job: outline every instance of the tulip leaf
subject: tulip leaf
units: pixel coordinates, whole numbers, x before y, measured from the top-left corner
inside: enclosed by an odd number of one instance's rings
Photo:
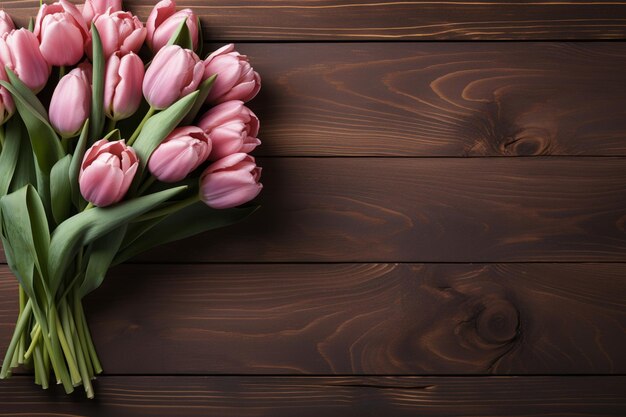
[[[10,83],[23,98],[25,100],[29,103],[33,110],[37,111],[47,122],[48,120],[48,113],[43,105],[37,97],[19,78],[10,68],[6,68],[6,72]]]
[[[74,204],[78,209],[82,209],[84,207],[82,203],[84,202],[80,193],[79,185],[78,181],[81,165],[85,154],[88,137],[89,127],[89,119],[86,120],[72,157],[68,174],[70,183],[72,200]]]
[[[198,97],[195,102],[193,106],[187,115],[183,120],[181,124],[184,126],[193,124],[194,120],[202,107],[203,106],[218,75],[214,74],[202,82],[199,87],[198,92]]]
[[[162,221],[151,225],[150,229],[133,241],[127,243],[113,261],[113,265],[119,264],[147,250],[157,246],[186,238],[201,233],[233,224],[242,220],[257,210],[260,206],[249,206],[220,210],[210,208],[202,202],[198,202],[166,217]]]
[[[4,144],[0,158],[0,198],[9,192],[11,182],[14,176],[20,153],[20,144],[22,140],[21,133],[20,121],[18,117],[14,117],[5,124],[5,132],[2,133],[5,135]]]
[[[104,236],[96,240],[92,243],[84,279],[79,289],[81,298],[99,287],[103,281],[109,268],[121,245],[127,230],[128,225],[123,225]]]
[[[50,177],[51,207],[52,214],[56,224],[59,224],[69,217],[72,202],[71,195],[71,188],[69,172],[72,158],[71,155],[67,155],[61,159],[53,166]]]
[[[197,56],[202,57],[203,50],[204,46],[203,37],[203,32],[200,17],[198,16],[195,18],[197,19],[198,35],[198,45]]]
[[[20,144],[19,154],[16,169],[15,169],[9,190],[12,192],[17,190],[29,184],[36,184],[36,178],[34,154],[29,140],[22,140]],[[28,133],[22,123],[20,123],[20,138],[23,139],[27,137]]]
[[[102,138],[108,141],[117,141],[121,140],[121,133],[119,129],[115,129],[111,131],[108,134]]]
[[[187,25],[187,18],[185,18],[179,25],[176,30],[170,38],[167,45],[177,45],[183,48],[188,49],[193,51],[193,41],[189,29]]]
[[[104,121],[105,117],[103,108],[105,65],[104,55],[100,36],[95,24],[91,23],[92,45],[93,45],[92,52],[92,97],[90,123],[90,138],[92,143],[98,140],[104,126]]]
[[[58,226],[52,235],[48,265],[48,270],[50,274],[50,287],[53,292],[57,290],[71,261],[77,253],[80,248],[89,244],[97,239],[150,210],[181,192],[187,189],[187,187],[178,187],[160,192],[136,198],[104,208],[96,207],[82,212],[69,218]]]
[[[139,158],[140,164],[140,169],[136,179],[139,178],[141,173],[146,166],[150,157],[153,152],[166,137],[170,134],[189,112],[192,108],[200,92],[196,91],[178,100],[166,109],[149,118],[143,127],[133,146]]]

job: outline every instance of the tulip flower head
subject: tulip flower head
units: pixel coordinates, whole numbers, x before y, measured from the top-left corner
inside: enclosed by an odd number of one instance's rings
[[[91,69],[79,66],[71,71],[62,78],[57,85],[52,96],[49,112],[50,123],[61,136],[66,137],[72,137],[79,133],[88,117],[90,112],[91,104],[91,87],[90,83],[91,79],[90,75]]]
[[[251,153],[261,142],[257,137],[259,130],[259,121],[255,114],[239,100],[232,100],[215,106],[202,116],[198,126],[203,129],[211,141],[213,146],[210,158],[212,160],[220,159],[235,153]]]
[[[185,20],[191,37],[194,50],[197,50],[199,41],[199,33],[198,18],[191,9],[187,8],[177,11],[175,2],[171,0],[162,0],[155,5],[148,18],[146,23],[147,33],[146,41],[151,50],[155,52],[165,46],[180,26],[183,20]]]
[[[111,142],[102,139],[94,144],[86,153],[83,160],[79,176],[79,184],[81,193],[87,201],[99,207],[109,206],[122,200],[128,191],[138,168],[138,159],[134,150],[126,145],[123,140]]]
[[[196,90],[202,79],[203,73],[203,63],[194,52],[175,45],[168,45],[160,50],[155,56],[151,64],[146,71],[143,84],[143,94],[150,106],[156,109],[164,109],[168,107],[179,99]]]
[[[242,153],[237,153],[216,161],[205,170],[200,178],[200,197],[203,202],[212,208],[221,209],[235,207],[245,203],[253,199],[259,194],[262,189],[262,185],[259,181],[261,174],[261,168],[257,167],[255,160],[252,156]]]
[[[146,30],[142,23],[136,16],[129,12],[121,11],[114,12],[109,8],[106,12],[96,17],[93,22],[99,33],[101,40],[103,52],[105,59],[111,56],[114,52],[119,51],[123,54],[131,52],[137,53],[141,47],[146,37]],[[85,45],[85,51],[90,57],[92,53],[92,43],[90,39]]]
[[[144,76],[144,64],[137,54],[131,53],[124,55],[119,51],[112,54],[106,64],[104,87],[104,110],[106,115],[113,120],[119,120],[127,118],[136,112],[140,105],[142,97],[142,84]]]
[[[35,23],[34,32],[40,42],[41,53],[49,64],[55,66],[62,66],[73,65],[80,61],[83,56],[84,45],[91,38],[86,23],[81,13],[75,5],[66,0],[62,0],[52,4],[43,4],[39,10]]]
[[[82,14],[84,19],[88,26],[96,17],[105,13],[108,9],[112,12],[122,11],[122,4],[121,0],[86,0],[82,9]]]
[[[188,126],[175,129],[157,148],[151,156],[148,165],[150,171],[159,181],[170,183],[180,181],[206,161],[211,151],[211,143],[205,134],[203,130],[195,126]]]
[[[218,75],[207,98],[207,102],[214,103],[219,103],[231,100],[240,100],[244,102],[249,101],[255,97],[261,88],[261,82],[259,74],[252,68],[248,60],[247,56],[239,54],[234,48],[232,43],[221,48],[209,55],[205,61],[204,79],[216,74]]]
[[[21,81],[28,87],[36,93],[40,91],[46,84],[49,76],[51,68],[40,51],[39,42],[33,33],[23,28],[0,35],[0,64],[2,68],[7,67],[16,74]]]
[[[16,28],[13,21],[11,17],[4,10],[0,10],[0,35],[6,33],[8,33]]]

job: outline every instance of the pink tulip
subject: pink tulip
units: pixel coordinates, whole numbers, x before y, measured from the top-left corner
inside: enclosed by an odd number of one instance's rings
[[[237,153],[216,161],[205,170],[200,178],[200,198],[209,206],[213,208],[220,209],[235,207],[245,203],[253,199],[260,193],[262,186],[259,182],[261,174],[261,168],[256,166],[255,160],[252,156],[242,153]]]
[[[150,172],[159,180],[163,182],[170,183],[180,181],[206,161],[211,150],[211,143],[204,133],[199,127],[191,126],[176,128],[159,146],[153,153],[150,158],[148,165]]]
[[[131,53],[124,55],[119,51],[112,54],[106,64],[106,70],[104,86],[104,110],[106,115],[113,120],[121,120],[129,117],[137,111],[141,102],[142,96],[142,85],[144,74],[144,64],[137,54]]]
[[[132,52],[137,53],[141,47],[146,37],[146,29],[138,18],[129,12],[122,11],[112,12],[110,9],[95,18],[94,24],[97,29],[100,36],[105,60],[117,51],[121,51],[123,55]],[[90,57],[92,53],[92,43],[90,39],[85,45],[85,50]]]
[[[240,100],[246,102],[255,97],[261,88],[261,82],[259,74],[250,66],[247,56],[239,54],[235,49],[232,43],[221,48],[209,55],[205,61],[205,66],[204,79],[216,74],[218,75],[207,98],[207,102],[219,103],[231,100]]]
[[[203,71],[203,63],[194,52],[175,45],[170,45],[161,49],[155,56],[145,75],[143,85],[143,94],[150,105],[156,109],[165,109],[179,99],[196,90],[202,79]]]
[[[86,153],[83,160],[79,176],[79,184],[81,193],[88,202],[100,207],[104,207],[121,201],[128,191],[138,168],[138,159],[134,150],[126,145],[123,140],[111,142],[102,139],[95,143]]]
[[[50,73],[50,67],[48,63],[44,58],[39,48],[39,43],[35,35],[26,29],[22,28],[0,36],[0,64],[3,68],[6,66],[17,75],[23,83],[36,93],[40,91],[46,84]]]
[[[91,101],[90,68],[78,67],[68,73],[60,80],[55,89],[50,103],[49,114],[50,122],[55,129],[62,137],[71,137],[76,135],[82,128],[90,113]]]
[[[211,141],[213,148],[212,152],[210,156],[211,160],[216,160],[232,154],[241,152],[248,153],[254,150],[261,142],[257,137],[259,129],[259,121],[255,114],[245,106],[243,102],[238,100],[234,100],[217,105],[207,112],[201,119],[197,126],[203,129]]]
[[[61,0],[50,5],[44,4],[40,7],[36,20],[34,32],[40,41],[40,48],[43,55],[49,64],[56,66],[73,65],[80,61],[83,56],[84,44],[91,38],[86,23],[82,15],[75,5],[66,0]]]
[[[159,50],[166,45],[181,24],[182,21],[186,19],[186,24],[190,33],[194,50],[198,48],[199,34],[198,19],[191,9],[187,8],[176,12],[176,3],[172,0],[162,0],[156,4],[150,14],[146,23],[147,31],[147,42],[150,48],[155,52]]]
[[[11,94],[4,87],[0,87],[0,125],[4,124],[7,120],[11,118],[15,111],[15,105],[12,98]],[[8,78],[5,70],[2,66],[0,69],[0,80],[8,82]]]
[[[7,14],[4,10],[0,10],[0,35],[6,33],[7,33],[15,29],[15,27],[14,23],[9,14]]]
[[[113,12],[121,11],[122,7],[121,0],[86,0],[84,5],[82,9],[82,14],[85,20],[88,24],[94,20],[98,16],[105,13],[109,8]]]

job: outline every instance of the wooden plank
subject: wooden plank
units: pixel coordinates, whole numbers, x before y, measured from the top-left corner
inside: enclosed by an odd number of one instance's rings
[[[625,373],[626,319],[626,264],[503,264],[487,265],[455,264],[398,264],[280,265],[133,265],[115,269],[102,287],[86,300],[87,313],[106,373],[115,374],[249,374],[472,374]],[[4,287],[0,293],[0,346],[6,347],[17,314],[16,285],[4,266],[0,275]]]
[[[533,416],[609,416],[622,417],[626,412],[626,377],[491,377],[487,378],[467,377],[254,377],[247,376],[227,377],[133,377],[102,377],[96,382],[97,398],[91,401],[80,398],[80,392],[69,399],[56,387],[48,393],[33,385],[28,377],[17,377],[8,381],[0,381],[0,397],[3,406],[0,415],[57,416],[61,415],[84,416],[170,416],[174,415],[197,416],[215,415],[224,416],[303,416],[408,416]]]
[[[205,39],[230,40],[392,40],[400,39],[419,40],[447,40],[452,39],[475,40],[546,39],[623,39],[626,35],[626,4],[621,1],[610,0],[564,1],[530,0],[511,2],[475,0],[459,1],[392,1],[383,2],[375,0],[348,1],[330,0],[285,0],[279,1],[227,0],[206,2],[201,0],[178,1],[179,7],[192,7],[202,18]],[[35,14],[38,1],[4,1],[3,6],[11,11],[22,25],[27,21],[28,17]],[[145,21],[155,0],[128,0],[123,3]]]

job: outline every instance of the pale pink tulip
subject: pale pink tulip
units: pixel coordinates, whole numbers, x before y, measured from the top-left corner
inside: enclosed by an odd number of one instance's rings
[[[111,142],[102,139],[94,144],[86,153],[83,160],[79,176],[79,184],[81,193],[88,202],[100,207],[104,207],[122,201],[128,190],[138,169],[138,159],[134,150],[126,145],[123,140]]]
[[[221,48],[209,55],[205,61],[204,79],[216,74],[218,75],[207,98],[207,102],[219,103],[231,100],[240,100],[246,102],[254,98],[261,88],[261,82],[259,74],[252,68],[247,57],[238,53],[234,48],[232,43]]]
[[[6,33],[10,32],[10,31],[15,29],[15,26],[13,21],[9,14],[4,11],[5,10],[0,10],[0,35]]]
[[[255,114],[239,100],[232,100],[215,106],[202,116],[198,126],[204,130],[212,143],[212,151],[210,157],[211,160],[215,160],[220,159],[235,153],[248,153],[254,150],[261,142],[257,137],[259,130],[259,121]]]
[[[55,89],[50,104],[49,115],[50,123],[61,136],[66,137],[71,137],[76,135],[82,128],[90,113],[91,101],[90,68],[78,67],[68,73],[60,80]]]
[[[155,56],[151,64],[146,71],[143,84],[143,94],[150,105],[156,109],[164,109],[168,107],[179,99],[196,90],[202,79],[203,71],[203,63],[194,52],[175,45],[170,45],[161,49]]]
[[[260,193],[262,186],[259,182],[261,174],[261,168],[257,167],[255,160],[252,156],[242,153],[237,153],[216,161],[205,170],[201,176],[200,181],[200,198],[209,206],[213,208],[220,209],[235,207],[245,203],[253,199]]]
[[[104,86],[104,110],[106,115],[113,120],[119,120],[127,118],[136,112],[141,102],[142,96],[142,85],[144,74],[144,64],[137,54],[131,53],[124,55],[119,51],[112,54],[106,64],[106,70]]]
[[[198,18],[191,9],[186,8],[176,12],[176,3],[172,0],[162,0],[156,4],[150,14],[146,23],[147,32],[147,42],[149,47],[155,52],[165,46],[181,24],[184,19],[190,33],[194,50],[198,49],[199,35]]]
[[[49,64],[44,58],[39,48],[39,43],[35,35],[26,29],[22,28],[0,36],[0,65],[4,68],[5,66],[15,73],[23,83],[36,93],[40,91],[46,84],[51,70]]]
[[[211,150],[211,143],[201,128],[194,126],[188,126],[175,129],[158,147],[151,156],[148,165],[150,172],[159,180],[163,182],[170,183],[180,181],[206,161]]]
[[[119,51],[125,54],[132,52],[137,53],[141,47],[146,37],[146,30],[140,20],[130,12],[120,11],[114,12],[109,9],[104,13],[96,17],[93,23],[97,29],[101,39],[103,53],[106,59],[111,56],[114,52]],[[90,39],[85,46],[85,50],[90,57],[92,53],[92,43]]]
[[[82,14],[84,18],[88,25],[98,16],[105,13],[109,8],[112,12],[121,11],[122,9],[122,4],[121,0],[86,0],[84,5],[82,9]]]
[[[36,20],[34,31],[40,42],[40,50],[47,61],[50,65],[59,66],[73,65],[80,61],[83,56],[85,43],[91,38],[85,21],[82,15],[75,5],[66,0],[61,0],[50,5],[44,4],[40,7]]]

